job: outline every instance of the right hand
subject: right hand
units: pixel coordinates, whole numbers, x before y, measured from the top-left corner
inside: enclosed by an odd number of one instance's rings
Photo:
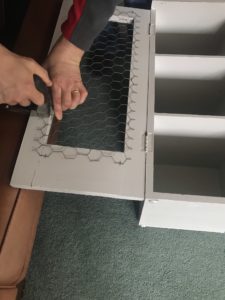
[[[36,88],[34,84],[33,75],[35,74],[42,78],[47,86],[51,86],[52,84],[47,72],[47,71],[36,62],[33,59],[17,55],[11,52],[2,46],[0,44],[0,56],[1,60],[0,75],[0,104],[6,103],[4,104],[14,105],[19,104],[23,106],[28,106],[32,102],[38,106],[44,104],[44,98],[43,94],[39,92]]]

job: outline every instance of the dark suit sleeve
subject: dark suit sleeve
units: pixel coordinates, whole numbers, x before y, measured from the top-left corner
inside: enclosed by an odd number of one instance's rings
[[[71,42],[78,47],[84,50],[88,50],[96,37],[105,27],[109,18],[110,18],[114,11],[116,3],[116,0],[73,0],[73,4],[69,11],[67,20],[62,24],[62,32],[65,38]]]

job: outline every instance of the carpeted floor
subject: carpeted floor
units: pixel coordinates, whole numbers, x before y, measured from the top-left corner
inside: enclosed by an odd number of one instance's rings
[[[136,216],[137,206],[135,202],[59,194],[46,194],[45,201],[25,290],[24,300],[165,300],[192,300],[196,299],[213,300],[220,300],[225,299],[225,236],[221,234],[193,232],[139,227]]]

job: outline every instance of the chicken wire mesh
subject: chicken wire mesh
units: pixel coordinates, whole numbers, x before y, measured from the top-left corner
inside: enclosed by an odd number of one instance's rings
[[[91,48],[84,57],[81,64],[81,72],[83,81],[89,93],[86,102],[74,110],[69,110],[65,112],[60,127],[52,130],[51,135],[55,135],[56,144],[66,146],[100,150],[117,151],[124,152],[128,96],[129,88],[130,69],[133,29],[133,24],[125,24],[114,22],[110,22],[105,29],[95,41]]]
[[[134,121],[133,114],[135,111],[134,106],[135,102],[133,98],[136,84],[134,82],[135,75],[136,51],[138,47],[138,25],[134,26],[134,22],[138,23],[138,15],[132,11],[127,15],[127,20],[125,15],[116,10],[115,15],[118,19],[118,22],[110,21],[104,30],[94,42],[90,50],[85,55],[82,61],[81,66],[82,79],[87,88],[89,94],[85,103],[75,110],[71,110],[64,113],[63,120],[58,124],[52,126],[48,138],[49,126],[48,121],[42,119],[38,130],[39,134],[35,139],[37,146],[33,148],[39,155],[47,157],[56,152],[61,152],[65,158],[74,158],[78,155],[86,155],[90,161],[100,160],[103,157],[111,157],[115,163],[124,164],[129,159],[129,151],[132,150],[132,131],[134,131]],[[50,145],[54,142],[55,145]]]

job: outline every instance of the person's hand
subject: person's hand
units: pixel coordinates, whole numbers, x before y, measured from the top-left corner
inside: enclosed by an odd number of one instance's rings
[[[45,82],[47,86],[51,86],[51,81],[49,78],[46,70],[32,59],[30,58],[20,56],[13,53],[1,45],[0,46],[0,56],[1,60],[0,75],[0,104],[6,103],[4,104],[14,105],[19,104],[23,106],[28,106],[32,102],[38,105],[42,105],[44,102],[44,98],[43,94],[39,92],[36,88],[34,84],[33,75],[36,74]]]
[[[48,71],[53,84],[52,86],[52,90],[54,109],[55,115],[58,120],[62,120],[62,113],[68,109],[75,109],[78,105],[83,103],[87,96],[87,91],[82,82],[80,71],[80,62],[83,55],[84,51],[80,49],[65,39],[66,38],[61,37],[58,41],[49,55],[44,65]]]

